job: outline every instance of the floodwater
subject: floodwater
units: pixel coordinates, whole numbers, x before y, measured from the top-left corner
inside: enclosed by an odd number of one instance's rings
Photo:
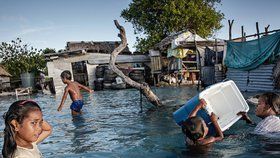
[[[224,140],[211,145],[197,148],[191,148],[185,146],[181,130],[173,120],[172,113],[188,100],[198,93],[195,87],[166,87],[154,89],[154,91],[165,104],[164,108],[155,108],[143,98],[142,112],[141,112],[139,91],[132,89],[113,91],[98,91],[92,94],[84,93],[85,106],[83,108],[83,115],[72,118],[69,107],[71,103],[70,97],[66,101],[62,112],[57,112],[56,110],[61,100],[61,95],[56,96],[37,94],[29,97],[39,103],[43,111],[44,117],[53,127],[53,134],[40,144],[39,148],[45,157],[84,157],[117,158],[121,157],[130,158],[145,157],[162,158],[197,157],[280,157],[280,134],[275,134],[264,136],[255,135],[250,133],[254,127],[248,125],[243,121],[239,121],[226,131]],[[15,97],[2,97],[0,101],[0,111],[1,115],[7,110],[10,104],[16,100]],[[0,144],[3,145],[3,133],[4,123],[2,117],[0,120]],[[250,105],[249,115],[256,122],[261,121],[254,114],[254,106]],[[255,94],[244,94],[245,98]],[[30,98],[26,96],[20,99]]]

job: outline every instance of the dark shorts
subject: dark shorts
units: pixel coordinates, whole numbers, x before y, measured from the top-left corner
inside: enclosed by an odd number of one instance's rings
[[[78,112],[80,112],[83,106],[83,101],[81,100],[77,100],[73,102],[72,103],[70,107],[71,110]]]

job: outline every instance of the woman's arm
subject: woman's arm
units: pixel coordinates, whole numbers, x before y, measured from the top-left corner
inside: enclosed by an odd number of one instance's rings
[[[236,114],[239,116],[241,115],[242,116],[241,119],[246,121],[246,123],[254,125],[255,124],[250,118],[247,113],[248,112],[241,111]]]
[[[43,120],[42,127],[42,132],[38,138],[36,142],[36,144],[40,143],[41,142],[46,138],[52,133],[52,129],[51,125],[47,122]]]

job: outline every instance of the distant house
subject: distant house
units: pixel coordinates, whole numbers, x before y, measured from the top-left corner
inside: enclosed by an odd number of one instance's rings
[[[89,53],[91,52],[94,53],[98,53],[111,54],[116,47],[121,43],[117,41],[106,41],[102,42],[90,41],[87,42],[83,41],[74,42],[74,41],[72,42],[67,42],[66,49],[66,51],[71,52],[76,51],[83,50]],[[127,47],[120,53],[123,54],[131,54],[128,47]]]
[[[154,46],[154,50],[150,51],[152,58],[152,70],[156,71],[153,73],[159,73],[158,68],[163,67],[160,69],[164,72],[174,73],[174,71],[179,73],[185,80],[194,80],[201,79],[206,77],[211,79],[211,84],[215,83],[216,80],[218,81],[218,78],[216,79],[214,65],[222,63],[222,52],[224,48],[224,41],[221,41],[205,39],[196,34],[189,31],[180,31],[169,36],[163,39],[158,43]],[[211,75],[209,75],[209,70],[204,68],[211,68]],[[159,65],[154,63],[161,63],[161,66],[157,66]],[[161,62],[158,61],[159,56],[161,61]],[[155,64],[156,68],[153,68]],[[202,75],[206,73],[208,75]]]
[[[10,86],[10,78],[12,75],[5,70],[3,66],[0,65],[0,91],[6,88],[9,88]]]
[[[121,43],[117,41],[113,41],[95,42],[91,41],[87,42],[81,41],[79,42],[67,42],[66,48],[63,52],[48,54],[44,54],[47,61],[48,75],[53,78],[55,88],[58,93],[62,90],[65,85],[61,81],[60,75],[62,71],[67,70],[71,71],[73,80],[77,81],[94,89],[94,83],[97,79],[95,74],[97,66],[102,65],[109,65],[110,56],[113,50]],[[117,56],[116,63],[120,67],[132,67],[139,63],[143,63],[150,64],[150,58],[146,55],[135,55],[131,53],[127,47]]]

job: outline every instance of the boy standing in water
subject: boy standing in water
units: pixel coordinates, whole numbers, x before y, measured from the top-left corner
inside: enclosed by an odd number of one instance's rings
[[[81,114],[81,110],[83,106],[83,98],[81,94],[80,89],[83,89],[89,92],[90,93],[92,93],[94,91],[89,88],[78,83],[79,82],[71,81],[71,72],[68,70],[66,70],[61,73],[61,79],[64,84],[68,84],[67,85],[65,88],[63,96],[60,104],[57,110],[60,111],[61,111],[64,103],[66,99],[68,92],[72,101],[73,101],[70,107],[72,115],[74,115]]]

